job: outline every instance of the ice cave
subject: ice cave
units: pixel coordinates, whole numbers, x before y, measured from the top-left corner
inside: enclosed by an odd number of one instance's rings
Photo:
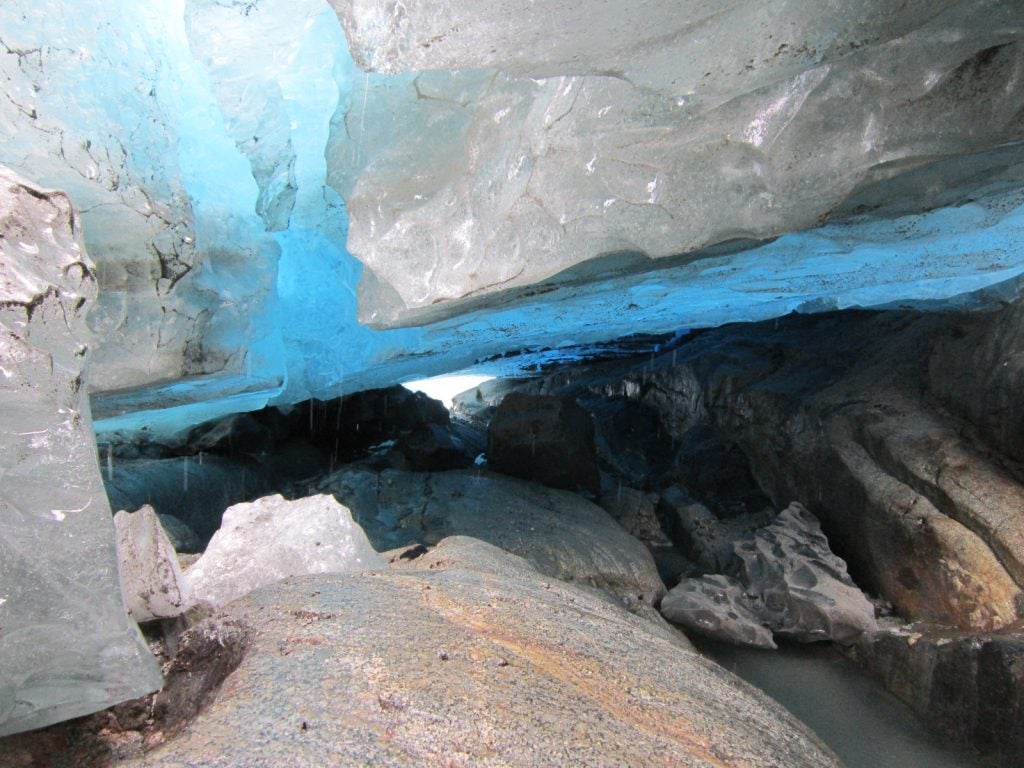
[[[425,765],[1016,766],[1024,759],[1024,5],[1010,0],[588,0],[160,0],[5,0],[0,22],[0,765],[147,766]]]

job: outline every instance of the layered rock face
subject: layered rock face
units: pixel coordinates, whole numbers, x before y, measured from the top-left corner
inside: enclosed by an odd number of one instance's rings
[[[1018,398],[1015,371],[1020,341],[1020,306],[1014,304],[1000,311],[976,314],[842,313],[819,317],[793,316],[762,324],[730,327],[707,332],[623,382],[587,385],[613,392],[631,391],[657,411],[674,436],[706,424],[738,445],[749,458],[756,479],[778,506],[798,499],[818,514],[836,551],[847,560],[858,583],[887,597],[906,618],[933,621],[963,628],[990,629],[1008,625],[1021,617],[1024,543],[1024,492],[1015,465],[1013,413]]]
[[[1004,765],[1021,762],[1021,654],[1024,481],[1020,459],[1022,303],[1009,301],[999,309],[973,312],[845,312],[811,316],[792,315],[765,323],[728,326],[696,334],[669,353],[629,363],[607,362],[581,370],[565,369],[523,386],[528,390],[574,396],[595,414],[607,400],[630,399],[655,412],[658,428],[669,435],[674,457],[667,468],[660,454],[649,457],[650,484],[686,552],[697,559],[697,576],[688,573],[662,604],[663,612],[709,634],[751,644],[770,646],[756,589],[749,584],[755,551],[785,556],[771,564],[797,587],[821,580],[798,563],[808,548],[759,544],[748,530],[754,483],[778,506],[795,500],[815,512],[833,550],[845,560],[856,585],[891,602],[908,627],[889,617],[876,628],[858,620],[850,623],[850,653],[935,726],[970,743]],[[723,474],[723,485],[738,487],[706,496],[708,507],[664,484],[699,487],[708,480],[693,464],[709,462],[742,470]],[[745,563],[739,568],[722,542],[739,538],[734,551]],[[600,456],[604,469],[619,464],[615,457]],[[825,572],[834,571],[828,554],[820,561]],[[746,470],[735,461],[736,450],[748,464]]]
[[[0,736],[95,711],[156,689],[161,683],[160,671],[126,612],[119,585],[113,523],[99,472],[83,375],[90,349],[84,313],[96,294],[95,278],[72,206],[65,194],[41,189],[5,169],[0,172],[0,512]]]

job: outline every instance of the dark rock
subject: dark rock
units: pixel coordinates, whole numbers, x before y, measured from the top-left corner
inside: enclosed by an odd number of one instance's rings
[[[688,558],[673,545],[651,545],[649,549],[654,560],[659,574],[666,587],[670,589],[675,586],[683,579],[702,574],[702,569]]]
[[[671,543],[663,530],[656,511],[657,497],[633,488],[620,485],[613,490],[601,494],[599,505],[604,509],[631,535],[650,546],[664,546]]]
[[[123,460],[113,463],[110,471],[104,471],[103,478],[112,509],[134,510],[148,504],[160,514],[172,515],[184,521],[205,544],[218,528],[225,509],[232,504],[256,498],[269,492],[279,480],[254,459],[211,455],[163,459]]]
[[[191,431],[185,442],[190,453],[211,452],[229,455],[261,453],[273,450],[277,444],[288,436],[282,427],[280,420],[268,419],[260,419],[255,414],[233,414],[228,417],[200,425]]]
[[[670,434],[663,428],[659,414],[655,409],[631,399],[620,397],[590,397],[581,401],[581,406],[591,414],[595,427],[595,444],[599,461],[606,470],[627,484],[642,488],[649,488],[654,480],[670,468],[673,454]]]
[[[257,590],[193,630],[197,636],[215,639],[244,627],[241,640],[230,645],[242,656],[217,693],[182,733],[140,760],[139,766],[228,768],[292,765],[399,766],[493,764],[561,766],[598,765],[674,766],[733,763],[838,768],[837,759],[795,718],[762,693],[613,604],[565,584],[550,581],[512,562],[498,575],[468,570],[403,570],[371,575],[322,575],[292,579]]]
[[[395,448],[405,457],[407,467],[416,471],[432,471],[464,468],[472,466],[475,455],[465,445],[450,429],[434,423],[419,424],[409,433],[399,438],[396,442]]]
[[[408,434],[418,427],[432,424],[444,427],[449,424],[449,413],[442,403],[418,392],[411,392],[400,385],[387,388],[362,391],[328,401],[310,400],[295,406],[265,409],[256,415],[260,420],[273,423],[275,433],[285,430],[290,439],[301,438],[313,444],[327,456],[331,465],[336,466],[365,456],[372,447]]]
[[[864,638],[850,650],[855,659],[909,705],[930,725],[954,738],[972,745],[996,765],[1015,766],[1024,764],[1024,629],[1019,627],[983,634],[960,632],[948,628],[922,624],[892,626],[881,632]]]
[[[749,459],[736,443],[725,438],[711,424],[699,423],[688,429],[680,436],[674,453],[672,469],[667,473],[665,479],[686,489],[689,495],[700,500],[720,518],[759,512],[772,504],[753,477]]]
[[[599,478],[592,419],[572,398],[513,393],[505,397],[488,426],[488,466],[497,471],[553,487],[574,490],[582,488],[595,497],[599,490]]]
[[[177,553],[193,553],[200,552],[203,546],[201,540],[188,524],[179,518],[168,514],[157,514],[160,522],[171,544]]]
[[[720,520],[703,504],[695,501],[674,485],[662,494],[658,503],[658,515],[664,521],[674,544],[706,573],[736,574],[739,570],[739,564],[734,547],[735,542],[749,538],[755,530],[767,524],[775,514],[770,509],[756,514],[746,514],[725,520]]]

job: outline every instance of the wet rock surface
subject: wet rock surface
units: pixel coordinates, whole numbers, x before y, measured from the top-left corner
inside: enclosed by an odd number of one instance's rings
[[[973,745],[996,765],[1018,766],[1024,754],[1024,627],[1018,626],[991,633],[968,633],[934,625],[904,625],[900,624],[863,639],[850,650],[850,655],[904,701],[933,728],[959,740]]]

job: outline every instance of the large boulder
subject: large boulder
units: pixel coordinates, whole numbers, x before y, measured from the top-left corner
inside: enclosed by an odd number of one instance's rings
[[[237,666],[208,705],[181,734],[132,765],[164,768],[305,765],[358,766],[580,765],[838,767],[838,762],[799,721],[764,695],[610,601],[538,574],[516,557],[482,571],[439,567],[368,574],[326,574],[293,578],[254,591],[195,629],[195,638],[231,636],[246,628]],[[473,548],[472,560],[502,558]]]
[[[757,597],[759,606],[768,626],[778,635],[804,642],[827,640],[848,644],[876,628],[874,606],[850,579],[845,563],[831,551],[817,519],[798,503],[792,503],[767,526],[757,531],[751,539],[736,542],[736,551],[743,563],[743,579],[749,592]]]
[[[295,575],[330,572],[341,573],[383,569],[385,565],[347,509],[330,496],[321,495],[290,501],[277,494],[251,502],[236,504],[225,511],[221,528],[212,538],[204,553],[184,574],[184,591],[189,602],[222,605],[258,587]]]
[[[576,494],[480,470],[423,473],[389,470],[380,473],[351,467],[334,473],[319,490],[333,494],[351,510],[378,552],[416,543],[432,545],[451,535],[473,536],[526,559],[544,575],[608,590],[631,602],[654,604],[664,593],[664,587],[648,548],[620,527],[603,509]]]
[[[590,415],[571,398],[524,394],[515,392],[504,398],[492,417],[488,430],[487,452],[488,466],[497,471],[554,487],[572,490],[582,489],[596,496],[599,489],[599,477],[593,425]]]
[[[64,193],[44,190],[0,167],[0,497],[0,736],[93,712],[153,690],[162,683],[159,669],[125,610],[119,586],[114,526],[100,476],[84,375],[91,342],[85,326],[85,311],[96,296],[96,281],[72,205]]]

